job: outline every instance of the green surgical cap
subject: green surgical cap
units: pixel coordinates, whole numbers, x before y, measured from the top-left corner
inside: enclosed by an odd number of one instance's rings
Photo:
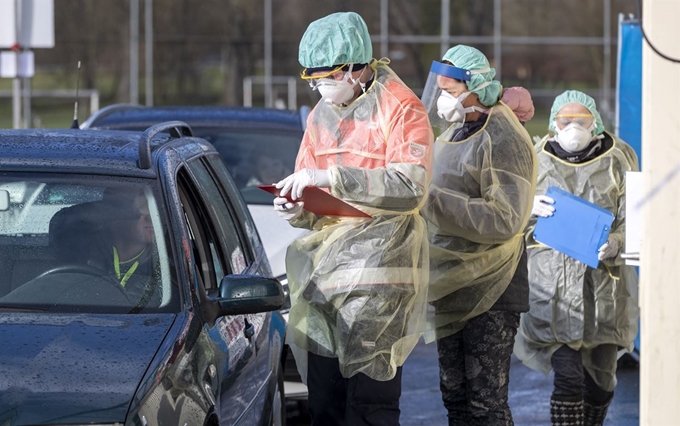
[[[353,12],[342,12],[329,15],[313,22],[309,25],[302,38],[299,47],[299,63],[306,68],[330,67],[336,65],[351,63],[357,63],[361,64],[370,62],[373,54],[371,41],[367,26],[361,16]]]
[[[491,68],[488,60],[482,52],[473,47],[462,45],[457,45],[446,52],[441,60],[451,62],[455,67],[465,69],[470,71],[488,69],[488,72],[472,75],[470,80],[466,82],[468,89],[472,92],[477,94],[481,103],[489,108],[498,102],[502,88],[500,82],[493,80],[496,74],[495,69]],[[478,90],[475,89],[486,82],[490,82],[490,84]]]
[[[564,106],[571,103],[577,103],[586,107],[595,118],[595,128],[592,132],[593,135],[598,135],[604,132],[605,129],[600,115],[596,107],[596,104],[593,98],[582,92],[573,90],[568,90],[556,97],[552,106],[550,115],[549,128],[553,133],[557,130],[554,125],[555,117]]]

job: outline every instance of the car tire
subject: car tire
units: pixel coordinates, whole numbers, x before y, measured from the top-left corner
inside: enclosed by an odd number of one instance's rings
[[[284,388],[284,374],[283,365],[280,364],[278,370],[276,390],[275,389],[274,398],[272,404],[271,426],[286,426],[286,406]]]

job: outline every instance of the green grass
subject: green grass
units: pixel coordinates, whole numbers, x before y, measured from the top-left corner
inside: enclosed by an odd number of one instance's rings
[[[65,99],[54,100],[52,99],[33,99],[31,116],[32,128],[69,128],[71,124],[73,116],[73,102]],[[13,119],[12,100],[7,98],[0,98],[0,128],[8,129],[12,127]],[[81,100],[80,113],[80,122],[84,121],[89,115],[89,106],[84,106]]]

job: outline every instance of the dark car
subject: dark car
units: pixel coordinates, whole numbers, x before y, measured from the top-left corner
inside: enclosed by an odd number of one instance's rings
[[[159,122],[179,120],[190,125],[194,135],[209,141],[220,154],[232,175],[247,204],[262,239],[275,276],[285,282],[285,253],[288,245],[306,231],[291,227],[272,210],[273,196],[257,188],[257,185],[274,183],[292,173],[310,108],[304,107],[299,110],[282,110],[266,108],[229,107],[217,106],[180,106],[144,107],[125,104],[116,104],[105,107],[88,118],[81,127],[85,129],[126,130],[142,130]]]
[[[295,160],[305,128],[309,110],[306,106],[299,110],[214,106],[177,106],[145,107],[126,104],[114,104],[106,107],[91,116],[83,123],[82,128],[129,130],[140,130],[162,121],[179,120],[190,125],[195,135],[205,139],[215,146],[233,176],[246,202],[261,237],[274,274],[282,283],[287,292],[287,278],[285,264],[286,248],[297,238],[308,231],[292,227],[275,213],[272,207],[273,196],[257,188],[259,184],[274,183],[291,173],[295,166]],[[287,350],[285,357],[286,383],[286,394],[289,399],[307,400],[307,388],[302,384],[292,356]],[[289,304],[281,311],[286,315]]]
[[[281,284],[273,277],[266,255],[246,206],[218,152],[207,142],[193,136],[185,123],[161,123],[141,132],[76,130],[0,130],[0,341],[0,425],[116,425],[265,425],[285,423],[281,359],[286,324],[278,311],[285,299]]]

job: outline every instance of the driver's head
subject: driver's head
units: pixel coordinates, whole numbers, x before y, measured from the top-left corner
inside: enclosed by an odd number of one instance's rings
[[[153,226],[150,219],[149,210],[146,198],[143,191],[128,187],[110,187],[105,190],[103,196],[102,205],[104,208],[104,219],[105,225],[117,241],[135,243],[151,243],[154,239]]]
[[[285,165],[283,160],[279,158],[271,157],[265,154],[258,154],[255,160],[255,166],[258,180],[264,184],[269,184],[278,182],[290,174],[291,172]]]

